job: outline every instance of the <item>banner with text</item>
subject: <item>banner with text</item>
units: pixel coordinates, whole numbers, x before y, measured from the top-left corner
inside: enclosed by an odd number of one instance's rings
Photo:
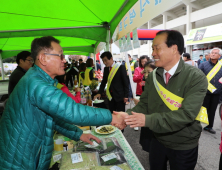
[[[169,9],[181,1],[181,0],[138,0],[138,1],[127,13],[120,22],[118,26],[119,33],[118,34],[118,39],[122,38],[124,36],[128,33],[132,31],[135,27],[138,27],[146,23],[150,20]]]

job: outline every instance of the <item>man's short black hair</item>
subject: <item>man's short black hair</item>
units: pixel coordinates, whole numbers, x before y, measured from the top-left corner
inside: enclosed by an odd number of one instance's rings
[[[16,63],[19,64],[20,64],[20,60],[21,58],[24,62],[25,61],[27,57],[31,56],[31,53],[28,51],[23,51],[19,53],[18,52],[16,59]]]
[[[131,55],[129,53],[128,56],[129,57],[131,58]]]
[[[104,57],[108,57],[107,58],[109,61],[112,57],[112,56],[111,52],[107,51],[105,52],[103,52],[100,57],[102,60]]]
[[[84,60],[80,59],[79,58],[79,62]]]
[[[181,56],[184,51],[184,39],[181,33],[175,30],[162,30],[164,31],[160,31],[155,35],[167,34],[167,37],[166,44],[168,47],[169,48],[173,45],[177,45],[179,54],[180,54]]]
[[[52,49],[51,42],[54,42],[59,44],[60,42],[59,40],[51,36],[44,36],[46,37],[36,38],[32,41],[31,48],[31,55],[35,62],[37,56],[41,50],[46,49]]]
[[[191,58],[189,53],[185,53],[184,52],[183,57],[187,57],[187,59],[191,59]]]
[[[202,56],[203,58],[203,55],[199,55],[200,58]]]

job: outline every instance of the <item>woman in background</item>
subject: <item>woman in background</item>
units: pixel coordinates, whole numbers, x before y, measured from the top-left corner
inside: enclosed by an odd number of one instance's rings
[[[89,86],[94,78],[94,72],[93,68],[94,64],[93,63],[93,59],[92,58],[88,58],[86,62],[86,68],[84,76],[84,84],[83,82],[84,86]]]
[[[134,82],[137,83],[136,95],[139,96],[142,94],[142,89],[141,82],[143,81],[144,73],[144,68],[145,62],[146,64],[149,60],[149,57],[146,55],[144,55],[140,57],[139,60],[139,67],[135,68],[133,79]]]
[[[83,84],[84,83],[85,73],[86,67],[86,63],[81,63],[79,67],[79,86],[80,84],[81,79]]]

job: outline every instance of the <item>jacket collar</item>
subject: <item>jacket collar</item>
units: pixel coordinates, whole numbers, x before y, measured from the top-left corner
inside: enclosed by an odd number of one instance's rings
[[[172,77],[180,73],[182,69],[184,66],[184,61],[182,59],[181,57],[177,68],[173,76]],[[159,67],[156,72],[157,74],[163,78],[163,74],[164,70],[162,67]]]
[[[18,65],[17,68],[23,72],[26,73],[28,71],[24,69]]]
[[[56,79],[53,79],[44,71],[38,66],[36,65],[33,66],[35,70],[36,69],[41,73],[41,77],[51,84],[51,85],[56,86],[57,86],[58,82],[59,81],[55,78]]]
[[[218,63],[214,64],[211,60],[210,58],[208,62],[212,65],[213,65],[213,66],[217,64]],[[221,58],[217,59],[219,60]],[[217,62],[218,62],[218,61],[217,61]]]

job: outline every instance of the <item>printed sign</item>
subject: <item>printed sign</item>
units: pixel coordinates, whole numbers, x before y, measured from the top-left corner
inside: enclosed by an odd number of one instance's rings
[[[126,14],[122,19],[119,24],[118,27],[119,32],[118,35],[118,39],[122,38],[124,36],[129,32],[130,32],[136,27],[138,27],[146,23],[150,20],[154,18],[160,14],[166,11],[177,4],[178,3],[182,1],[180,0],[175,0],[171,1],[167,0],[138,0],[138,1]]]
[[[137,28],[136,28],[134,29],[133,30],[133,47],[134,49],[139,48],[140,48],[140,43],[138,37]]]
[[[132,46],[131,42],[130,33],[128,33],[127,36],[127,51],[132,50]]]

